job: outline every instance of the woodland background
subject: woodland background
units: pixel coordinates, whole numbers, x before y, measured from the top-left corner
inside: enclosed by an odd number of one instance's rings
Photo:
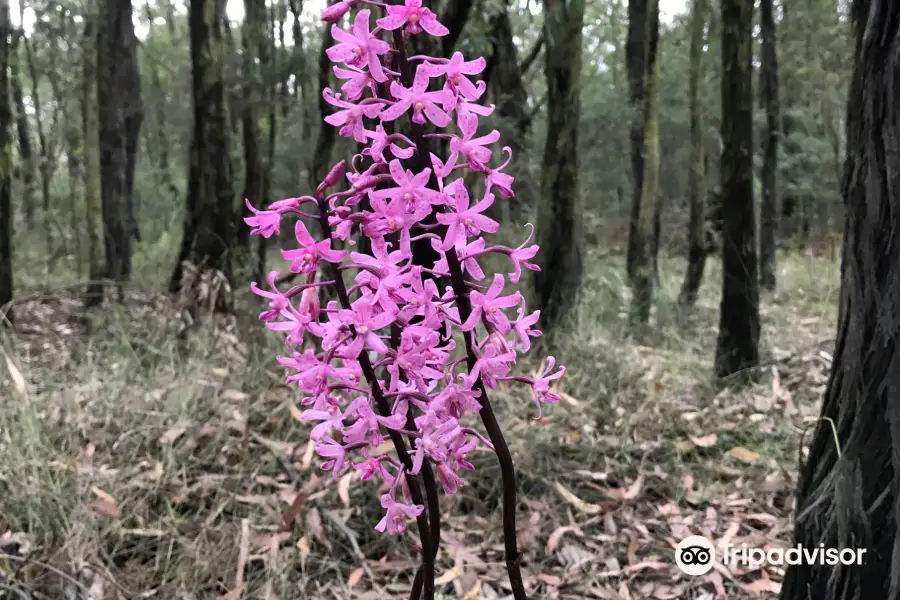
[[[0,125],[7,125],[2,168],[10,183],[0,194],[0,265],[0,307],[14,326],[0,337],[9,379],[0,381],[0,586],[56,597],[102,598],[385,597],[406,591],[415,553],[372,532],[380,513],[371,490],[350,478],[333,487],[319,475],[291,396],[273,362],[279,345],[254,322],[258,301],[245,292],[249,281],[282,264],[275,242],[265,245],[241,224],[243,197],[258,205],[313,190],[332,164],[357,150],[321,120],[331,110],[319,93],[335,83],[323,51],[332,40],[318,18],[322,4],[300,0],[246,0],[231,20],[222,2],[74,0],[3,0],[0,11],[7,44],[0,58]],[[530,400],[502,391],[499,402],[520,475],[527,585],[539,598],[739,598],[777,593],[782,572],[717,570],[697,580],[677,575],[670,546],[690,528],[756,546],[789,543],[791,505],[802,433],[816,417],[831,362],[844,205],[839,194],[853,48],[847,3],[842,0],[761,1],[752,18],[752,94],[723,108],[723,16],[716,2],[694,1],[687,12],[659,20],[658,0],[577,0],[560,3],[529,0],[450,0],[431,4],[454,34],[433,51],[488,57],[488,96],[498,109],[487,122],[513,150],[518,197],[495,208],[511,241],[531,221],[543,247],[557,249],[529,291],[544,312],[545,345],[569,367],[559,407],[535,421]],[[722,226],[732,205],[721,193],[722,111],[753,108],[753,223],[745,223],[760,252],[760,346],[755,360],[713,360],[720,318]],[[487,454],[467,492],[449,504],[440,574],[445,597],[503,598],[505,580],[499,534],[497,468]],[[279,528],[301,492],[305,500],[285,534]],[[747,386],[722,388],[722,382],[749,371]],[[213,183],[200,190],[190,186],[191,174]],[[563,7],[548,27],[547,6]],[[198,146],[195,131],[213,132]]]

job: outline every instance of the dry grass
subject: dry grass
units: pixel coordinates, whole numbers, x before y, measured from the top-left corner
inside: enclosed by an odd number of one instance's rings
[[[404,597],[414,566],[413,538],[389,539],[372,532],[380,516],[374,488],[348,479],[341,486],[318,476],[306,443],[306,429],[291,414],[292,391],[283,387],[273,359],[279,344],[250,323],[193,326],[189,336],[179,335],[184,323],[166,299],[132,291],[125,307],[111,305],[91,320],[94,336],[85,336],[71,293],[54,291],[19,306],[20,336],[1,342],[27,384],[22,391],[0,363],[0,589],[16,589],[35,598],[173,598],[296,598]],[[763,358],[756,383],[740,391],[719,391],[710,378],[718,315],[718,272],[708,273],[697,308],[685,316],[675,304],[684,262],[667,260],[653,330],[636,336],[626,328],[627,292],[620,260],[595,256],[582,303],[565,334],[545,341],[570,370],[563,386],[565,401],[537,421],[530,398],[510,388],[495,396],[518,465],[522,495],[520,524],[525,573],[534,598],[740,598],[756,590],[775,589],[780,573],[732,569],[693,579],[677,574],[670,545],[689,531],[763,544],[787,540],[795,469],[805,423],[816,415],[831,350],[837,303],[838,265],[818,259],[782,257],[778,294],[763,297]],[[505,595],[495,460],[484,454],[468,486],[443,507],[446,517],[439,575],[444,574],[443,597],[493,598]],[[302,488],[307,495],[290,534],[279,535],[282,518]],[[139,260],[137,272],[159,273],[153,256]]]

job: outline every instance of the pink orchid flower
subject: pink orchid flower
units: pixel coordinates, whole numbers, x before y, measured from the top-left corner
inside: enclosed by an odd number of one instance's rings
[[[325,117],[327,123],[334,126],[342,126],[338,133],[344,137],[351,137],[359,143],[365,143],[366,139],[363,117],[376,118],[383,108],[380,103],[355,104],[342,99],[338,96],[334,95],[328,87],[323,92],[323,97],[329,104],[343,109]]]
[[[391,535],[395,535],[403,533],[407,527],[407,519],[411,517],[414,518],[422,514],[424,507],[420,505],[410,505],[399,503],[394,500],[393,496],[389,493],[381,496],[381,505],[386,511],[385,515],[375,528],[377,531]]]
[[[332,37],[339,43],[325,50],[329,59],[336,62],[342,62],[348,66],[360,68],[368,67],[373,79],[379,83],[387,81],[387,76],[384,71],[379,57],[387,53],[390,49],[390,45],[370,33],[370,12],[367,8],[358,12],[350,31],[346,31],[334,24],[331,29]]]
[[[458,179],[453,185],[453,194],[455,198],[455,212],[449,213],[441,213],[437,215],[438,222],[448,226],[447,232],[441,249],[445,251],[454,246],[459,250],[465,248],[467,236],[476,236],[482,232],[495,233],[499,228],[499,223],[481,213],[486,210],[493,204],[494,196],[489,194],[470,209],[470,200],[468,192],[464,186],[463,179]]]
[[[291,250],[281,250],[282,257],[291,262],[290,270],[294,273],[314,273],[317,269],[319,259],[334,263],[339,263],[347,256],[347,250],[331,250],[331,240],[316,241],[308,231],[302,220],[298,220],[295,225],[295,237],[301,247]]]
[[[410,35],[420,34],[423,30],[432,35],[439,37],[447,35],[450,31],[437,20],[436,16],[430,9],[422,7],[422,0],[406,0],[403,6],[387,5],[388,16],[377,20],[376,23],[385,30],[393,31],[405,25]]]
[[[421,125],[426,123],[426,117],[437,126],[442,128],[447,126],[451,120],[449,116],[439,105],[445,106],[452,103],[452,96],[446,90],[432,91],[427,91],[430,79],[426,65],[420,64],[417,69],[412,88],[406,88],[395,81],[391,83],[390,89],[391,95],[397,100],[393,105],[383,110],[380,116],[383,122],[394,121],[411,108],[413,112],[412,121]]]

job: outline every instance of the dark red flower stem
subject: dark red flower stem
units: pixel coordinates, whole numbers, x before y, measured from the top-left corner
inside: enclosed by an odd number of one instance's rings
[[[497,455],[500,466],[503,486],[503,526],[506,563],[514,600],[528,600],[521,572],[516,529],[517,489],[515,471],[510,451],[495,415],[482,380],[479,375],[474,387],[480,394],[478,400],[482,407],[479,414]],[[461,322],[465,322],[471,314],[471,306],[468,290],[456,252],[452,249],[446,253],[452,287],[456,296]],[[401,30],[396,30],[393,35],[397,53],[397,61],[404,85],[408,87],[412,85],[412,75]],[[411,123],[411,139],[416,147],[417,157],[423,161],[429,154],[423,128],[415,123]],[[464,335],[467,355],[467,363],[470,371],[474,368],[477,358],[473,333],[467,331]],[[436,183],[432,174],[432,185],[436,190]]]
[[[433,545],[427,514],[424,510],[416,519],[422,550],[422,570],[424,574],[424,584],[425,600],[433,600],[435,595],[434,572],[434,554],[428,551]],[[413,464],[401,433],[390,429],[388,433],[395,447],[399,459],[404,468],[404,472],[413,504],[424,505],[417,477],[410,474]],[[378,410],[383,417],[389,417],[392,413],[390,405],[384,396],[373,366],[364,348],[358,359],[364,375],[368,382]],[[339,301],[344,309],[351,310],[350,299],[341,273],[335,263],[329,263]],[[331,239],[331,228],[328,222],[328,207],[326,202],[320,198],[318,220],[325,239]],[[350,325],[351,334],[356,334],[354,325]]]

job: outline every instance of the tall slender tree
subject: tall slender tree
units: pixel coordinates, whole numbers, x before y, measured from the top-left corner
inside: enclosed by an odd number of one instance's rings
[[[34,204],[37,183],[34,152],[32,144],[30,128],[24,102],[24,95],[21,80],[21,74],[19,54],[18,50],[24,34],[22,29],[13,31],[8,57],[10,74],[9,79],[15,110],[16,128],[23,186],[22,191],[22,203],[26,226],[31,229],[34,225]]]
[[[628,0],[628,22],[626,46],[626,67],[628,80],[629,100],[632,111],[630,131],[632,179],[632,199],[626,262],[629,280],[633,281],[637,262],[648,253],[652,258],[652,277],[656,278],[656,259],[660,226],[659,203],[644,194],[645,157],[644,153],[646,149],[645,128],[647,124],[645,93],[647,89],[646,80],[656,59],[659,31],[659,0]],[[640,229],[642,221],[642,197],[652,202],[658,211],[650,215],[652,227],[650,234],[642,233]],[[649,249],[641,248],[648,243]]]
[[[900,295],[900,244],[895,233],[900,227],[900,156],[894,151],[900,141],[900,62],[896,51],[900,42],[900,4],[889,0],[853,0],[852,16],[856,41],[854,67],[847,107],[847,148],[840,191],[846,208],[838,322],[832,369],[806,463],[802,466],[796,505],[795,540],[807,546],[866,549],[862,564],[838,565],[801,564],[788,567],[781,593],[781,600],[829,599],[840,600],[897,599],[900,595],[900,547],[897,543],[900,459],[900,315],[897,311],[897,299]]]
[[[709,248],[706,238],[705,195],[706,164],[703,135],[703,108],[700,91],[704,37],[708,0],[693,0],[691,11],[688,87],[689,91],[691,151],[690,155],[689,192],[690,209],[688,235],[688,264],[680,294],[679,301],[683,306],[692,306],[696,301],[702,281]]]
[[[170,292],[180,291],[183,285],[184,263],[188,263],[200,270],[218,270],[230,281],[232,277],[231,256],[235,234],[234,203],[232,168],[229,150],[229,121],[226,108],[224,84],[224,44],[222,22],[225,9],[225,0],[190,0],[189,13],[193,98],[193,126],[184,230],[179,256],[170,281]],[[216,307],[220,311],[229,308],[228,298],[223,295]]]
[[[722,0],[721,8],[722,30],[722,69],[721,96],[723,110],[721,132],[723,146],[720,169],[722,196],[727,199],[723,208],[723,228],[722,251],[723,279],[718,340],[715,359],[715,369],[718,376],[725,379],[759,363],[758,346],[760,329],[758,299],[759,293],[757,267],[754,200],[753,147],[752,47],[753,3],[745,0]]]
[[[542,169],[541,199],[538,204],[538,237],[542,250],[538,257],[541,270],[535,274],[535,287],[544,323],[549,327],[557,323],[573,308],[582,280],[583,209],[578,187],[579,162],[578,149],[578,133],[581,105],[582,32],[585,13],[585,0],[544,0],[545,73],[548,93],[548,122]]]
[[[97,60],[98,62],[99,12],[99,0],[86,0],[85,6],[82,54],[82,88],[81,93],[82,123],[84,132],[83,151],[83,174],[84,206],[88,237],[88,253],[89,283],[86,290],[85,305],[89,308],[103,302],[103,287],[101,280],[107,276],[106,245],[104,241],[104,216],[102,208],[101,188],[100,127],[99,121]]]
[[[13,33],[11,24],[9,0],[0,0],[0,327],[12,324],[14,319],[11,303],[13,296],[12,243],[12,223],[13,217],[11,197],[11,174],[12,170],[10,144],[10,126],[12,119],[9,98],[9,86],[8,67],[10,60],[10,44]]]
[[[138,136],[143,113],[140,104],[139,78],[137,73],[136,40],[133,24],[131,0],[101,0],[100,7],[97,64],[101,182],[101,192],[107,272],[107,276],[120,283],[129,279],[131,274],[132,240],[136,232],[132,193],[128,186],[133,185]]]
[[[762,189],[762,200],[760,211],[760,286],[771,291],[776,285],[776,235],[778,218],[777,211],[777,167],[780,126],[778,78],[778,67],[776,49],[776,29],[773,0],[761,0],[761,35],[762,39],[760,77],[761,96],[766,116],[766,128],[761,181]]]
[[[642,107],[641,113],[643,117],[641,161],[641,185],[637,199],[637,224],[630,229],[629,248],[629,272],[633,289],[631,315],[634,323],[644,324],[649,321],[657,272],[657,256],[660,207],[659,198],[659,90],[659,63],[657,54],[659,9],[659,0],[648,0],[646,21],[647,33],[646,65],[643,78]]]

